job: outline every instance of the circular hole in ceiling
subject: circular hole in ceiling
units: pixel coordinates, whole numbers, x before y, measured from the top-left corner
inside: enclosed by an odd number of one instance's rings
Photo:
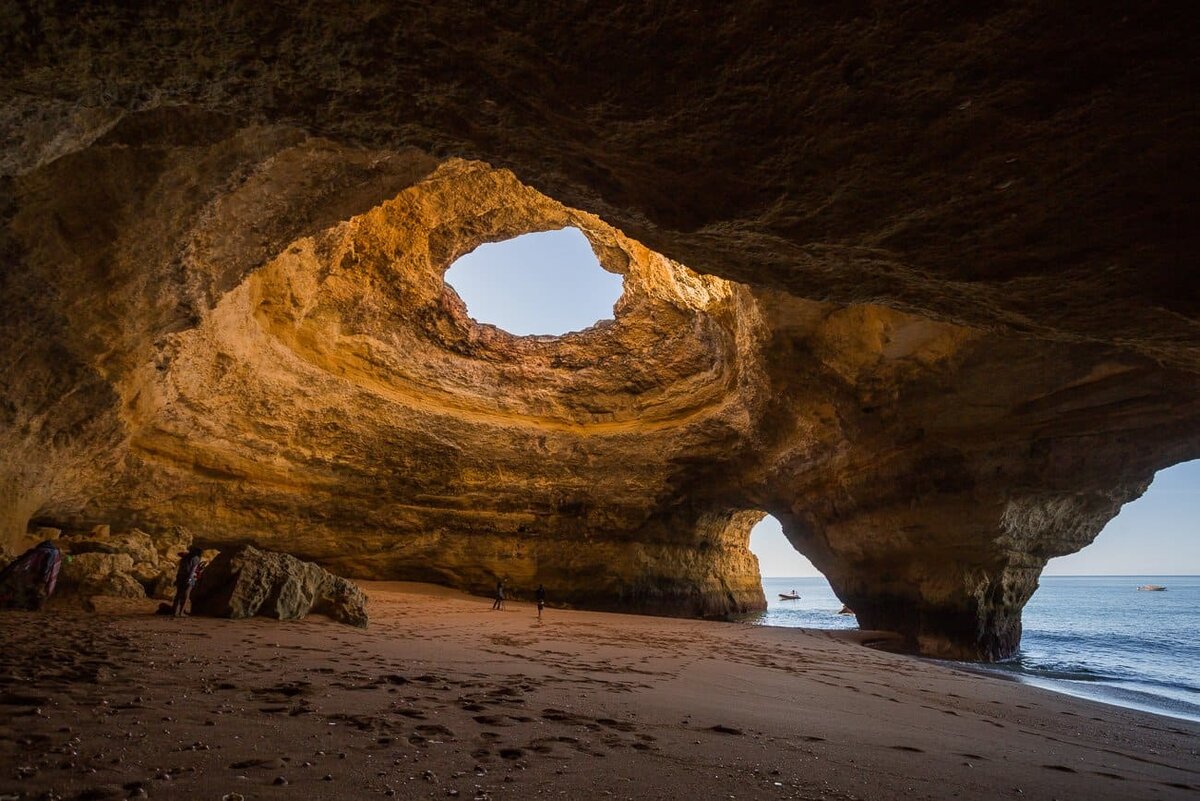
[[[623,291],[622,277],[602,269],[588,240],[578,228],[568,227],[557,230],[525,234],[502,242],[484,244],[457,259],[446,272],[444,281],[457,292],[475,321],[493,325],[515,335],[560,335],[585,329],[601,321],[613,319],[613,308]]]

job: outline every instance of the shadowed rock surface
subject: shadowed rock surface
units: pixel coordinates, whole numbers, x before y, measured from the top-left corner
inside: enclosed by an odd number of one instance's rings
[[[100,524],[85,532],[77,532],[55,537],[56,543],[65,555],[57,588],[52,600],[59,605],[79,604],[88,609],[93,608],[92,599],[98,596],[122,598],[173,598],[174,580],[181,552],[191,545],[191,534],[177,527],[159,532],[153,536],[136,528],[113,533],[109,525]]]
[[[300,619],[311,612],[328,615],[337,621],[360,627],[367,626],[366,597],[356,585],[319,567],[286,554],[261,551],[251,546],[243,546],[220,554],[204,570],[192,593],[192,613],[217,617],[242,618],[261,616],[284,620]]]
[[[675,7],[537,9],[521,4],[367,5],[351,13],[309,4],[184,3],[136,11],[102,2],[70,16],[51,4],[26,4],[2,23],[0,359],[11,379],[0,391],[0,534],[11,542],[39,523],[189,528],[215,546],[250,541],[315,560],[350,576],[434,580],[484,592],[501,576],[516,588],[544,583],[569,604],[675,614],[726,614],[763,605],[747,531],[767,511],[867,626],[900,631],[925,654],[1003,658],[1019,644],[1020,612],[1048,558],[1081,549],[1161,468],[1200,455],[1200,288],[1193,275],[1200,159],[1190,10],[1175,3],[1022,3],[992,10],[965,5]],[[487,241],[574,224],[626,286],[614,322],[560,338],[519,338],[474,322],[440,276],[456,257]]]

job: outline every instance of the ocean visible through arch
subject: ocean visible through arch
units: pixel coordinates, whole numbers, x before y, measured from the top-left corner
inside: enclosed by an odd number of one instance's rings
[[[944,662],[951,666],[994,675],[1082,698],[1188,720],[1200,720],[1200,576],[1145,576],[1042,576],[1039,588],[1024,609],[1021,651],[1014,659],[996,664]],[[855,629],[858,623],[853,615],[839,614],[843,606],[824,577],[769,577],[762,579],[768,610],[743,619],[757,625],[819,629]],[[1137,591],[1143,585],[1163,585],[1165,591]],[[780,596],[796,591],[800,600],[783,600]]]

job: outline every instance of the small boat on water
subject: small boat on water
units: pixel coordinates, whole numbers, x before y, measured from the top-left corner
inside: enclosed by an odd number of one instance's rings
[[[1168,588],[1162,585],[1158,585],[1148,584],[1146,585],[1142,585],[1135,588],[1139,591],[1164,591]]]
[[[794,591],[789,594],[780,593],[779,596],[781,600],[798,600],[802,597]]]

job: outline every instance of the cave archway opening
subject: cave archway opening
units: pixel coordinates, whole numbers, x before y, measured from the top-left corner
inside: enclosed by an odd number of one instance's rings
[[[1200,460],[1193,460],[1160,470],[1147,490],[1140,498],[1124,505],[1090,544],[1078,552],[1049,560],[1043,576],[1141,576],[1200,575],[1200,537],[1196,536],[1196,520],[1200,518]]]
[[[751,530],[748,547],[757,557],[767,608],[755,621],[765,625],[825,629],[840,629],[857,628],[857,620],[853,614],[843,612],[844,606],[834,593],[825,577],[787,538],[778,519],[767,513]],[[795,593],[799,598],[785,598]]]
[[[1196,599],[1200,597],[1200,541],[1195,522],[1200,515],[1200,459],[1159,470],[1143,496],[1124,505],[1090,544],[1078,552],[1050,560],[1039,580],[1038,587],[1022,610],[1022,633],[1019,655],[1007,667],[1018,671],[1025,682],[1061,692],[1155,712],[1200,721],[1200,643],[1196,637]],[[1155,585],[1166,591],[1138,591]]]
[[[484,244],[456,259],[445,273],[444,281],[455,290],[476,322],[491,325],[518,336],[558,336],[586,329],[614,317],[614,307],[623,292],[623,277],[603,269],[586,236],[576,227],[567,227],[557,230],[527,233],[507,240]]]

